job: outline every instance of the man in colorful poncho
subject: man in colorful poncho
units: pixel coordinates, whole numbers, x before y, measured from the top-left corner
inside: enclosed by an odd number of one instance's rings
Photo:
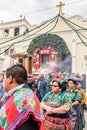
[[[40,114],[40,105],[38,100],[36,96],[32,91],[32,90],[29,89],[27,85],[27,73],[25,69],[21,64],[16,64],[18,65],[14,65],[6,70],[6,73],[4,77],[3,85],[4,89],[7,94],[5,98],[4,102],[0,110],[0,130],[29,130],[27,129],[34,130],[42,130],[41,125],[42,120]]]

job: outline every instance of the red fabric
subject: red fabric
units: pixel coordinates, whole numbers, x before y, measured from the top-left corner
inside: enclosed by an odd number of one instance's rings
[[[36,111],[39,112],[40,112],[40,102],[38,98],[34,92],[34,97],[36,101],[36,104],[38,104],[36,107]],[[43,121],[42,119],[41,126],[40,130],[44,130]]]
[[[43,126],[43,122],[41,117],[40,114],[40,103],[36,95],[34,94],[33,96],[33,92],[29,89],[24,88],[23,90],[17,91],[19,92],[14,95],[14,93],[7,101],[0,110],[0,130],[7,130],[5,129],[12,130],[10,129],[14,130],[29,118],[31,114],[32,114],[32,115],[35,121],[36,120],[38,122],[39,126],[40,129],[38,130],[44,130]],[[30,97],[28,95],[29,93]]]
[[[14,97],[13,95],[9,100],[9,104],[7,101],[5,105],[6,111],[7,114],[8,112],[8,116],[7,121],[9,125],[13,119],[14,120],[17,116],[19,114],[16,107],[15,106],[14,101],[13,103]],[[12,112],[12,110],[13,110],[13,111]]]
[[[37,105],[36,106],[36,111],[39,112],[40,112],[40,103],[38,98],[34,92],[34,97]]]

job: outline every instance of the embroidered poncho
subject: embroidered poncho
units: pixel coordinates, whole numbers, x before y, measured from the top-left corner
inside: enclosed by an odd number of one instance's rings
[[[13,94],[10,97],[2,107],[0,110],[0,130],[14,130],[20,126],[24,122],[29,118],[30,114],[32,114],[34,119],[34,120],[38,121],[39,126],[40,130],[41,130],[41,124],[42,120],[40,114],[40,105],[36,97],[30,89],[26,88],[21,88],[21,89],[17,91]]]

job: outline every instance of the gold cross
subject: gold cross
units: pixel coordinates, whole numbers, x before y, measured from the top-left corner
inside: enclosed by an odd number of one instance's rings
[[[62,14],[62,8],[65,4],[61,2],[60,1],[59,5],[56,6],[59,7],[59,14]]]

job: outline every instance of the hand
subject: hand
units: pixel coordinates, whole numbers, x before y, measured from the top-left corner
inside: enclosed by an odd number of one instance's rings
[[[46,112],[46,114],[52,114],[53,113],[52,108],[52,107],[47,107]]]

